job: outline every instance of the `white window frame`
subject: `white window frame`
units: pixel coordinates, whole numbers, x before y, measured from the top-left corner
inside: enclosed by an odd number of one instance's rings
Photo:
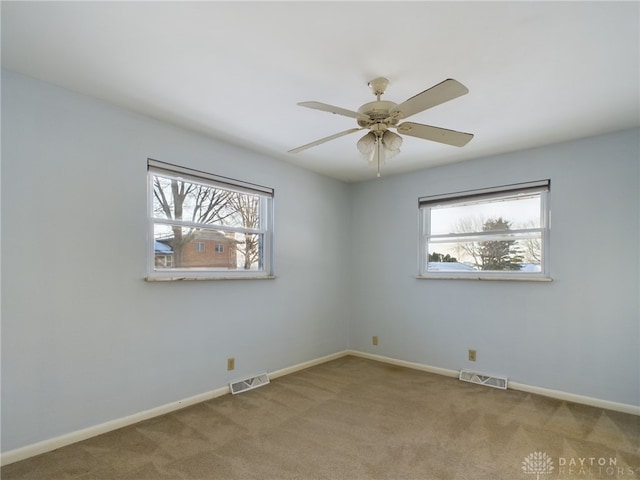
[[[267,187],[200,171],[155,160],[148,158],[147,179],[148,254],[147,263],[147,281],[211,280],[248,279],[268,279],[275,278],[273,267],[273,209],[274,189]],[[262,246],[261,267],[256,270],[202,268],[194,269],[186,268],[158,269],[155,265],[154,228],[155,224],[173,225],[187,227],[202,227],[229,232],[261,235],[263,240]],[[182,220],[155,218],[153,210],[154,198],[153,175],[159,175],[166,178],[174,178],[213,187],[253,195],[260,196],[259,217],[261,223],[258,228],[246,228],[229,226],[200,224]]]
[[[419,219],[419,235],[418,274],[417,279],[457,279],[480,280],[510,280],[551,281],[549,265],[550,230],[550,180],[521,183],[475,190],[420,197],[418,201]],[[525,229],[509,229],[509,234],[525,235],[530,234],[539,234],[541,242],[541,259],[540,272],[518,271],[452,271],[442,272],[428,271],[429,243],[452,242],[459,240],[487,239],[492,238],[501,239],[493,232],[475,232],[475,234],[431,234],[431,209],[467,205],[476,201],[487,201],[512,198],[533,194],[540,194],[540,227]]]

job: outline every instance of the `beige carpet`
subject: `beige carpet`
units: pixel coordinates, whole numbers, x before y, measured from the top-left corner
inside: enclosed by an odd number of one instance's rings
[[[513,390],[504,391],[355,357],[346,357],[273,380],[269,385],[236,395],[227,395],[1,468],[1,479],[89,480],[196,479],[408,479],[523,480],[640,479],[640,417],[556,400]]]

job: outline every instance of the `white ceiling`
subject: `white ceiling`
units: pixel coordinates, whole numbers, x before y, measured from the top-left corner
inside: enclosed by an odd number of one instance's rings
[[[260,152],[345,181],[375,179],[375,172],[360,158],[355,142],[366,132],[357,132],[294,155],[287,150],[356,126],[354,119],[296,106],[297,102],[314,100],[353,110],[375,99],[366,83],[378,75],[391,80],[384,99],[399,103],[445,79],[453,77],[468,87],[471,93],[411,117],[412,121],[476,134],[466,147],[458,148],[405,136],[402,152],[383,167],[383,176],[640,126],[640,2],[628,2],[236,2],[2,2],[2,66]]]

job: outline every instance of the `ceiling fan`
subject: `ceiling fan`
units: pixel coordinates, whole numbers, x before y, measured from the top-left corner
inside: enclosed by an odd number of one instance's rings
[[[403,119],[466,94],[470,91],[464,85],[453,79],[448,79],[418,94],[399,104],[381,99],[389,84],[389,79],[381,77],[370,81],[368,85],[376,97],[376,101],[363,104],[357,111],[358,112],[315,101],[300,102],[296,105],[354,118],[357,120],[358,127],[343,131],[290,150],[289,153],[296,153],[363,129],[369,129],[368,133],[357,142],[358,149],[371,166],[377,167],[377,176],[380,177],[380,165],[400,152],[402,137],[389,129],[396,129],[398,133],[454,146],[461,147],[465,145],[473,138],[473,134],[461,132],[412,122],[398,123]]]

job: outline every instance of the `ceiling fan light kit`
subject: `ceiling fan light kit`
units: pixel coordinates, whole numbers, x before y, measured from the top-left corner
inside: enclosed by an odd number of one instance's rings
[[[400,152],[402,137],[388,129],[395,128],[401,134],[454,146],[461,147],[465,145],[473,138],[473,134],[410,122],[398,123],[403,119],[466,94],[469,90],[455,79],[448,79],[412,97],[400,104],[380,99],[389,85],[389,80],[383,77],[370,80],[368,84],[377,100],[364,104],[356,111],[346,109],[315,101],[301,102],[297,105],[349,117],[356,119],[358,126],[292,149],[288,153],[296,153],[363,129],[369,129],[368,133],[357,142],[357,148],[370,166],[377,167],[377,176],[380,177],[380,167],[385,161],[394,157]]]

